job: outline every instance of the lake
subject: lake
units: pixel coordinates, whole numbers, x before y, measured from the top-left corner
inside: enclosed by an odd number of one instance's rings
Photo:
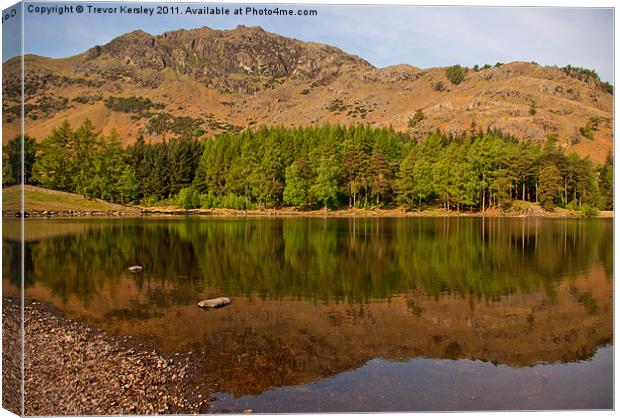
[[[25,221],[25,296],[49,302],[72,318],[81,318],[116,336],[131,336],[169,355],[190,352],[201,372],[197,390],[214,395],[214,411],[227,412],[251,408],[257,412],[480,410],[531,409],[613,409],[613,221],[609,219],[469,218],[292,218],[148,217],[131,219],[29,219]],[[10,266],[18,261],[19,221],[3,219],[3,291],[13,295],[20,280]],[[199,300],[219,296],[232,297],[231,306],[206,312],[195,305]],[[137,264],[144,266],[143,273],[131,274],[126,267]]]

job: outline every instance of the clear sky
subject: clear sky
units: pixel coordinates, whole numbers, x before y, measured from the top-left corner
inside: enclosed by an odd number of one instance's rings
[[[531,7],[504,8],[500,7],[398,6],[353,6],[297,5],[286,6],[293,9],[308,8],[318,10],[318,16],[215,16],[175,15],[149,16],[77,13],[60,15],[42,15],[25,11],[25,52],[53,57],[65,57],[79,53],[97,44],[101,45],[124,33],[138,29],[154,34],[181,28],[189,29],[204,26],[216,29],[230,29],[240,24],[262,27],[266,30],[305,41],[314,41],[333,45],[365,59],[377,67],[403,63],[423,68],[459,64],[471,67],[476,64],[517,61],[535,61],[541,64],[563,66],[567,64],[595,69],[603,80],[613,82],[613,9]],[[101,7],[122,5],[156,7],[158,3],[79,3],[97,5]],[[19,50],[4,39],[3,61],[17,54]],[[6,38],[16,26],[7,20],[3,26]],[[78,3],[36,3],[37,6],[69,5]],[[219,4],[232,10],[242,5],[229,4]],[[188,4],[177,3],[183,12]],[[277,6],[254,5],[257,9]]]

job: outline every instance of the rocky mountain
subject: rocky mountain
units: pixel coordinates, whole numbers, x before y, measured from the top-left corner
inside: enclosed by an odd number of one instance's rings
[[[405,64],[378,69],[362,59],[330,46],[287,38],[256,28],[240,26],[232,30],[214,30],[207,28],[169,32],[156,36],[140,31],[131,32],[73,57],[54,59],[31,55],[26,56],[24,92],[27,133],[41,140],[65,118],[75,126],[87,118],[105,132],[115,128],[129,144],[141,133],[152,142],[187,132],[212,134],[270,124],[293,126],[325,123],[387,125],[419,137],[438,128],[455,134],[474,129],[496,128],[519,137],[541,142],[554,135],[565,149],[602,161],[613,148],[613,95],[595,74],[580,69],[544,67],[534,63],[516,62],[477,69],[464,69],[462,81],[455,83],[447,78],[446,68],[419,69]],[[5,141],[14,136],[19,130],[20,59],[12,59],[3,64],[3,130]]]

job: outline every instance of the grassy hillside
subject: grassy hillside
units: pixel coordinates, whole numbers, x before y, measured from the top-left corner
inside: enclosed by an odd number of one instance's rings
[[[96,199],[88,199],[76,194],[63,192],[27,185],[24,191],[25,210],[28,212],[33,211],[108,211],[135,212],[139,212],[138,209],[120,205],[113,204]],[[3,211],[15,211],[19,210],[20,196],[19,186],[13,186],[3,189],[2,197]]]

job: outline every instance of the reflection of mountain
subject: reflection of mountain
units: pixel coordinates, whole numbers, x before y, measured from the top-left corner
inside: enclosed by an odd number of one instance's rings
[[[372,358],[403,360],[417,357],[478,359],[518,367],[551,362],[567,362],[588,358],[599,346],[610,342],[612,337],[612,284],[600,269],[591,274],[557,284],[553,297],[543,291],[517,292],[491,300],[472,296],[442,295],[437,298],[425,296],[415,291],[394,298],[388,303],[354,304],[288,300],[268,301],[257,298],[236,297],[232,305],[222,310],[205,312],[191,305],[164,309],[139,307],[144,295],[129,278],[122,279],[117,287],[126,290],[113,303],[128,307],[123,316],[108,317],[112,296],[106,292],[103,299],[94,301],[87,310],[74,298],[66,308],[75,315],[86,316],[114,334],[131,335],[153,342],[164,352],[194,351],[197,365],[197,384],[204,385],[206,379],[213,390],[230,392],[236,395],[258,394],[271,388],[314,381],[359,367]],[[28,295],[53,301],[49,289],[36,285]]]
[[[518,367],[543,362],[573,361],[591,356],[597,347],[612,340],[611,221],[505,219],[485,221],[484,230],[479,219],[424,219],[178,220],[147,219],[92,223],[80,233],[33,241],[27,245],[28,295],[62,304],[71,315],[85,316],[114,333],[135,335],[154,342],[161,350],[172,353],[184,350],[196,352],[200,378],[207,376],[217,389],[239,394],[260,393],[268,388],[312,381],[355,368],[376,357],[401,360],[417,357],[479,359]],[[193,305],[201,296],[232,295],[235,303],[225,309],[205,313]],[[133,276],[123,269],[136,261],[145,266],[146,274]],[[48,235],[58,221],[36,221]],[[5,241],[5,252],[12,246]]]
[[[327,305],[298,302],[268,303],[237,300],[235,310],[209,317],[209,328],[198,325],[204,318],[194,317],[192,322],[196,335],[194,349],[202,350],[200,375],[210,376],[220,389],[237,395],[258,394],[269,388],[314,381],[361,366],[371,359],[378,357],[397,360],[406,360],[414,357],[479,359],[518,367],[529,366],[541,362],[567,362],[590,357],[600,345],[611,342],[612,328],[611,285],[601,273],[593,277],[580,279],[574,284],[566,283],[558,287],[556,297],[550,298],[539,292],[506,296],[495,302],[466,297],[442,296],[437,300],[416,295],[394,298],[390,304],[381,303],[366,305],[333,304]],[[579,293],[599,292],[598,313],[591,313],[577,302]],[[416,298],[420,314],[412,313],[407,302]]]

